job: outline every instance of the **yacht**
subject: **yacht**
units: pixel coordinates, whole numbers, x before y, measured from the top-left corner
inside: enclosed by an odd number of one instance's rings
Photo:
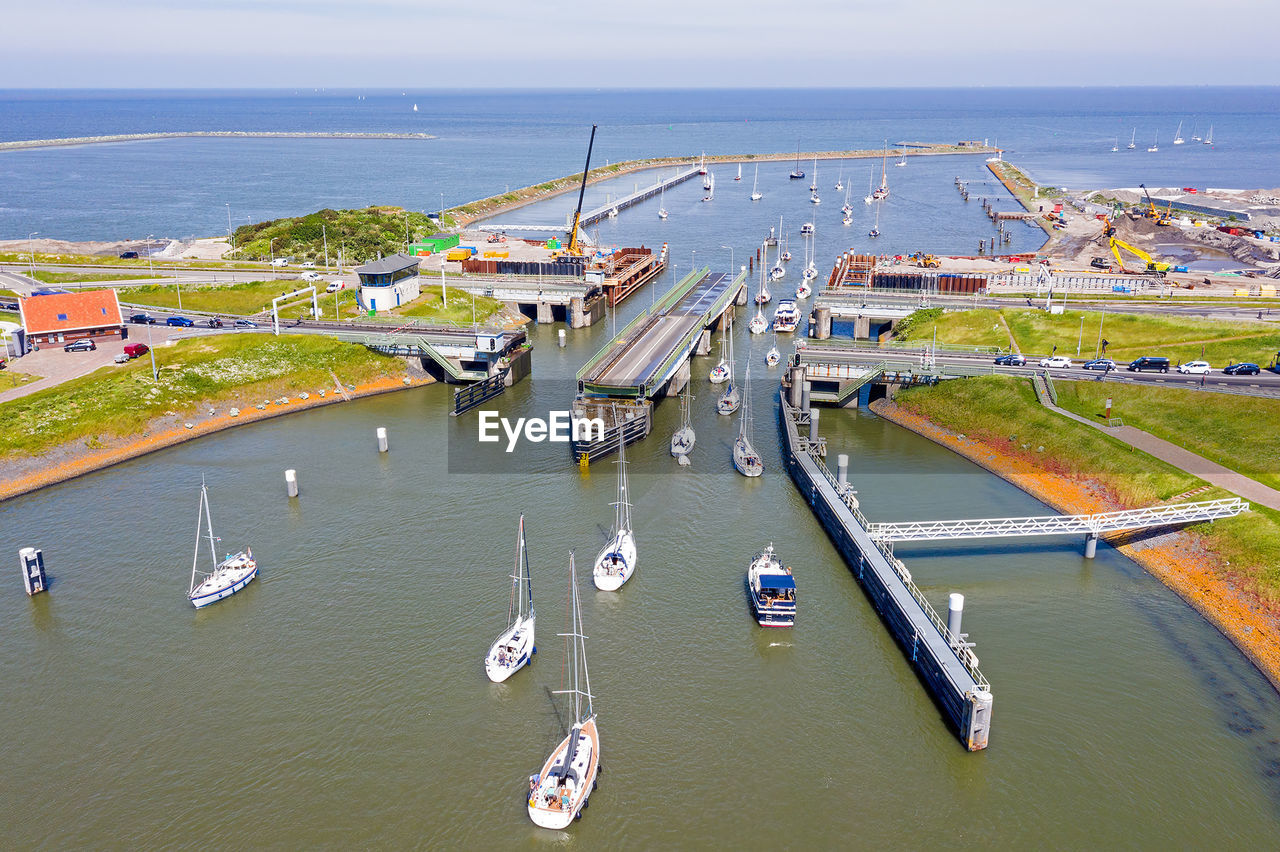
[[[536,617],[533,605],[530,576],[524,529],[524,515],[519,518],[515,572],[511,575],[512,587],[508,626],[491,645],[485,660],[486,675],[492,682],[500,683],[532,661],[532,655],[536,653],[535,638]]]
[[[753,614],[760,626],[780,626],[789,627],[794,625],[796,612],[796,585],[790,568],[784,568],[776,557],[771,543],[752,560],[747,573],[747,586]]]
[[[776,308],[773,319],[773,331],[781,333],[787,333],[794,332],[800,320],[800,315],[795,302],[791,300],[781,300]]]

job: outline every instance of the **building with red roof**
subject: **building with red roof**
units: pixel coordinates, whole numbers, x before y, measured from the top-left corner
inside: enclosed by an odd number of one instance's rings
[[[19,300],[20,316],[29,344],[58,344],[85,338],[127,338],[127,333],[122,318],[115,289],[95,290],[27,297]]]

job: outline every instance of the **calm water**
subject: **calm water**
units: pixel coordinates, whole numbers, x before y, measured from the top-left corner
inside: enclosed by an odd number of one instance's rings
[[[996,694],[991,748],[966,754],[780,467],[773,410],[778,373],[762,367],[770,336],[751,340],[740,324],[736,353],[752,363],[757,442],[768,469],[760,481],[733,474],[728,451],[738,425],[714,414],[709,358],[694,362],[694,466],[683,470],[666,454],[678,407],[661,404],[654,435],[630,452],[641,567],[620,594],[596,593],[584,577],[584,613],[605,770],[586,816],[564,837],[533,828],[524,813],[525,782],[562,734],[561,662],[569,548],[589,563],[612,521],[613,465],[602,464],[580,477],[562,445],[537,445],[502,463],[474,456],[475,417],[447,417],[450,389],[437,386],[316,410],[211,436],[0,505],[0,553],[42,546],[54,580],[50,594],[27,600],[14,572],[0,585],[1,827],[8,846],[401,846],[538,847],[557,841],[628,848],[752,846],[912,846],[938,836],[1004,848],[1034,845],[1271,848],[1280,832],[1280,697],[1225,639],[1165,588],[1108,547],[1084,561],[1079,540],[899,548],[916,579],[940,608],[951,590],[967,594],[965,624]],[[855,482],[871,520],[1042,514],[1046,507],[938,446],[864,412],[822,412],[831,452],[851,452]],[[668,195],[666,224],[647,203],[601,225],[602,240],[673,246],[664,289],[693,262],[725,268],[731,244],[738,264],[780,212],[792,223],[813,212],[782,164],[762,170],[759,206],[720,167],[716,202],[702,205],[694,182]],[[896,168],[882,223],[884,251],[912,250],[927,235],[963,249],[991,228],[949,185],[955,174],[981,174],[981,160],[950,158]],[[197,613],[184,600],[201,475],[210,481],[214,522],[227,547],[253,545],[262,578],[236,597]],[[481,658],[505,622],[518,513],[526,512],[542,652],[533,666],[499,687],[485,680]],[[576,370],[610,333],[607,321],[555,345],[556,326],[533,327],[534,375],[495,403],[506,416],[542,415],[569,402]],[[763,631],[749,619],[741,581],[750,557],[772,540],[800,584],[800,618],[794,630]],[[857,226],[841,229],[828,165],[821,166],[820,259],[864,240],[866,211],[858,201]],[[909,221],[909,204],[932,192],[939,207],[935,233]],[[302,498],[284,499],[283,468],[299,469]],[[563,218],[553,202],[518,212],[532,221]],[[617,311],[620,326],[649,303],[644,291]],[[392,452],[377,455],[375,427],[389,427]]]
[[[186,139],[0,153],[0,238],[24,238],[32,231],[68,239],[112,239],[164,234],[172,236],[224,234],[229,204],[233,225],[320,209],[381,203],[428,211],[460,203],[581,170],[590,123],[600,123],[594,162],[660,155],[877,148],[885,141],[990,139],[1043,182],[1072,187],[1146,185],[1280,187],[1280,90],[1274,88],[670,91],[543,93],[478,92],[452,95],[421,91],[332,92],[0,92],[0,140],[188,130],[428,132],[435,140]],[[1180,119],[1185,137],[1214,125],[1215,147],[1169,144]],[[1140,150],[1109,152],[1118,136],[1124,145],[1136,127]],[[1157,131],[1163,143],[1158,155],[1144,152]]]

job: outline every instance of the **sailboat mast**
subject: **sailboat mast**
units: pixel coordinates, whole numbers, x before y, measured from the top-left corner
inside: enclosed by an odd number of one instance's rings
[[[575,704],[575,722],[580,724],[593,715],[592,698],[585,653],[585,643],[579,597],[576,579],[576,571],[571,552],[571,576],[574,625],[574,661],[573,672]],[[587,710],[585,718],[581,711],[581,698],[586,697]],[[585,685],[585,691],[581,688]]]
[[[209,501],[207,497],[207,490],[202,481],[202,500],[205,516],[208,526],[208,538],[211,560],[214,568],[216,569],[218,564],[215,547],[215,539],[213,531],[210,513]]]
[[[195,536],[195,544],[193,556],[193,563],[190,587],[189,593],[194,593],[196,586],[197,569],[204,519],[205,488],[202,481],[201,499],[197,514],[197,530]]]

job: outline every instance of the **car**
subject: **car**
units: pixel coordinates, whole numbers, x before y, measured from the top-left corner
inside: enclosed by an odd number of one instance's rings
[[[135,259],[139,258],[139,253],[136,251],[129,250],[131,251],[124,251],[118,254],[120,259]]]
[[[91,351],[96,350],[96,343],[91,339],[85,338],[69,343],[64,346],[64,351],[68,352]]]
[[[305,281],[311,282],[318,281],[320,278],[319,274],[313,271],[307,271],[301,275],[301,279]]]
[[[338,280],[336,280],[329,283],[326,288],[326,293],[333,293],[343,289],[345,289],[345,282]]]
[[[149,347],[145,344],[139,343],[125,345],[123,349],[123,354],[129,359],[137,358],[145,354],[149,351]]]
[[[1196,374],[1203,375],[1211,372],[1211,366],[1205,361],[1198,360],[1180,364],[1177,368],[1177,372],[1184,374]]]
[[[1129,363],[1127,369],[1130,371],[1137,371],[1139,372],[1148,370],[1166,373],[1169,371],[1170,362],[1168,358],[1162,357],[1143,356]]]
[[[123,364],[127,363],[131,360],[129,356],[123,353],[119,353],[114,358],[114,363],[119,364]]]
[[[1229,375],[1260,375],[1260,369],[1257,364],[1248,362],[1241,362],[1243,363],[1232,364],[1223,369],[1223,373]]]
[[[236,319],[234,322],[234,327],[239,328],[258,328],[257,324],[250,320],[244,319]]]
[[[208,327],[213,328],[223,328],[223,321],[218,317],[214,317],[207,320]]]
[[[145,313],[134,313],[129,318],[129,322],[133,324],[155,324],[158,320]]]
[[[300,265],[305,269],[312,269],[316,266],[314,261],[305,261]]]
[[[994,362],[996,365],[1011,366],[1025,366],[1027,362],[1025,356],[1019,353],[1012,353],[998,356]]]
[[[289,262],[287,258],[276,258],[272,260],[271,265],[274,267],[287,267]]]
[[[1082,365],[1082,369],[1088,370],[1109,371],[1117,369],[1117,362],[1109,358],[1097,358],[1088,361]]]
[[[166,321],[166,326],[186,327],[190,327],[194,326],[194,321],[186,317],[176,316],[171,316]]]
[[[1072,362],[1070,358],[1066,356],[1053,356],[1041,359],[1039,363],[1039,367],[1058,368],[1068,368],[1072,366]]]

